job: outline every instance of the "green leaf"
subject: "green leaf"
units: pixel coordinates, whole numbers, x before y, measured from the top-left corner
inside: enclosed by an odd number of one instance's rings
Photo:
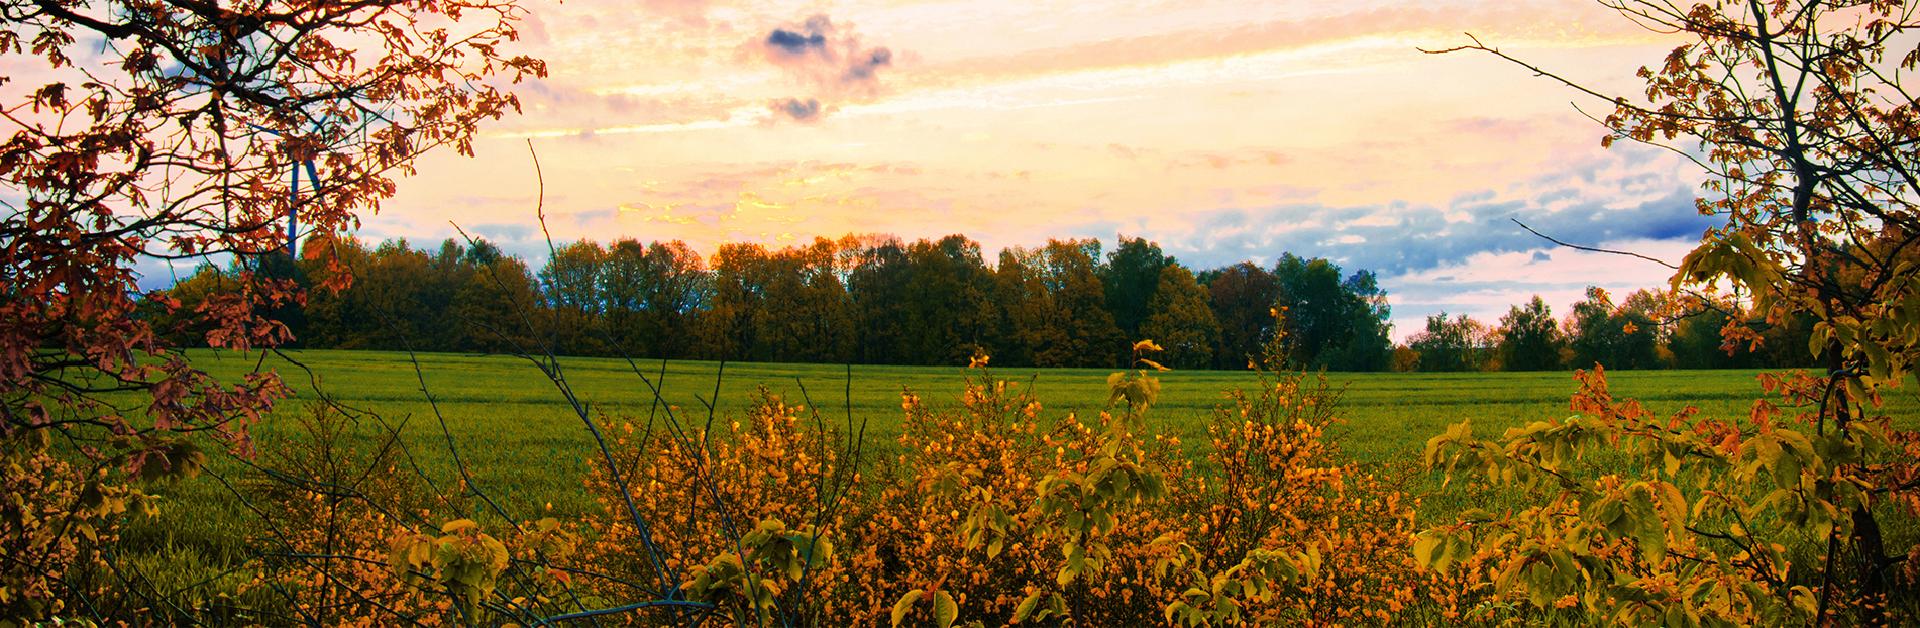
[[[1826,346],[1832,334],[1830,325],[1826,321],[1815,322],[1808,339],[1808,349],[1809,355],[1818,357]]]
[[[956,620],[958,615],[958,608],[956,602],[946,590],[937,591],[934,598],[934,609],[937,628],[950,628]]]
[[[1033,612],[1037,606],[1041,598],[1041,591],[1036,590],[1024,598],[1016,608],[1012,619],[1012,623],[1020,623],[1026,620]]]
[[[926,593],[921,589],[913,589],[901,597],[893,606],[891,612],[891,626],[899,626],[916,601]]]

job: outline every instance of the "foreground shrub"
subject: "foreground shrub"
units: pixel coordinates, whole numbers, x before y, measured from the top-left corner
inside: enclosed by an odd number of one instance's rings
[[[677,434],[663,423],[612,422],[606,432],[617,470],[597,459],[584,484],[604,505],[604,516],[586,523],[592,532],[582,548],[580,563],[603,573],[634,575],[631,581],[603,592],[616,598],[646,597],[662,590],[647,580],[661,568],[672,577],[660,585],[721,606],[738,623],[757,623],[770,612],[789,618],[819,618],[843,615],[842,602],[807,591],[847,587],[853,563],[825,559],[853,513],[837,504],[858,502],[859,477],[845,462],[846,453],[831,433],[802,426],[803,407],[788,404],[763,390],[752,412],[719,428]],[[638,512],[645,534],[629,513]]]
[[[262,621],[377,626],[403,616],[430,623],[455,619],[457,596],[440,595],[441,589],[409,586],[409,573],[396,573],[388,566],[395,539],[430,520],[437,506],[416,474],[403,471],[398,434],[372,429],[324,402],[313,402],[291,420],[292,436],[264,450],[235,495],[249,508],[272,509],[272,516],[246,540],[254,549],[254,577],[231,594],[248,600],[251,611],[271,614],[232,616],[233,621]],[[199,619],[188,615],[175,621]]]
[[[1700,417],[1692,407],[1662,418],[1636,402],[1612,397],[1602,369],[1579,373],[1572,418],[1536,422],[1491,439],[1478,438],[1466,421],[1427,442],[1426,461],[1458,477],[1526,492],[1534,506],[1509,512],[1468,510],[1455,521],[1419,533],[1414,549],[1421,563],[1490,585],[1498,597],[1531,607],[1539,618],[1637,625],[1734,625],[1818,623],[1836,619],[1869,624],[1915,620],[1912,596],[1890,597],[1888,591],[1912,591],[1915,548],[1890,557],[1861,554],[1842,545],[1881,547],[1884,535],[1878,523],[1900,508],[1911,522],[1915,495],[1912,434],[1900,436],[1906,455],[1894,458],[1888,417],[1854,417],[1848,430],[1821,429],[1822,396],[1830,391],[1824,380],[1801,374],[1762,376],[1780,401],[1758,400],[1744,421]]]
[[[128,503],[123,489],[93,481],[75,482],[74,477],[89,477],[50,453],[43,433],[0,438],[0,557],[0,617],[39,622],[81,610],[68,607],[68,601],[96,596],[97,590],[74,591],[72,587],[87,587],[87,578],[77,576],[101,568],[99,545],[113,534],[105,516],[126,511]]]
[[[1411,557],[1412,511],[1404,492],[1342,460],[1324,431],[1336,421],[1338,394],[1321,378],[1291,372],[1263,378],[1257,390],[1232,392],[1211,420],[1204,456],[1193,456],[1178,439],[1154,433],[1147,418],[1160,386],[1150,360],[1139,359],[1143,369],[1114,376],[1109,408],[1089,418],[1070,413],[1048,419],[1042,403],[1019,385],[978,372],[953,405],[932,405],[910,390],[902,393],[903,428],[893,453],[862,470],[850,469],[850,449],[811,412],[767,393],[747,416],[689,434],[631,421],[608,422],[616,468],[597,463],[587,481],[604,513],[588,523],[582,561],[613,573],[649,574],[656,550],[685,598],[712,603],[738,624],[772,618],[823,625],[930,624],[1234,625],[1252,623],[1362,623],[1387,621],[1432,589],[1436,575],[1418,570]],[[627,504],[651,525],[644,542]],[[632,621],[670,623],[671,616],[634,614]]]

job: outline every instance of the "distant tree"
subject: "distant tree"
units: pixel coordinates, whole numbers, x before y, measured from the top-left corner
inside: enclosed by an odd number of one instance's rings
[[[1270,272],[1250,262],[1244,262],[1222,269],[1203,273],[1199,278],[1208,290],[1210,306],[1221,329],[1220,341],[1214,356],[1215,368],[1230,369],[1245,368],[1271,335],[1274,318],[1271,312],[1279,298],[1280,284]]]
[[[1219,343],[1220,328],[1209,305],[1209,293],[1198,284],[1190,271],[1175,262],[1163,267],[1149,307],[1150,314],[1137,332],[1139,338],[1155,340],[1164,350],[1164,363],[1175,368],[1205,368],[1211,365],[1215,346]]]
[[[1625,368],[1614,360],[1614,356],[1625,335],[1613,315],[1615,309],[1610,296],[1604,289],[1589,286],[1584,299],[1575,303],[1563,324],[1563,332],[1567,338],[1573,366],[1577,368],[1590,368],[1597,363],[1613,368]]]
[[[308,292],[306,305],[307,328],[301,339],[303,346],[319,348],[365,348],[371,346],[371,335],[379,322],[366,301],[367,291],[354,287],[370,271],[373,263],[373,252],[356,237],[337,237],[317,234],[308,238],[301,248],[304,252],[301,264],[304,272],[318,288]]]
[[[765,307],[765,280],[769,254],[760,245],[751,243],[722,244],[712,259],[713,285],[711,305],[704,315],[701,325],[701,357],[712,359],[767,360],[771,357],[759,340],[755,314]]]
[[[606,308],[606,300],[602,292],[601,276],[609,254],[597,241],[581,240],[556,247],[547,262],[537,273],[541,291],[545,332],[557,354],[595,355],[607,353],[611,334],[604,324],[603,314]]]
[[[960,235],[951,235],[936,241],[918,240],[906,252],[908,271],[904,289],[909,341],[903,348],[908,362],[926,364],[960,364],[987,345],[997,316],[990,295],[993,289],[992,275],[985,266],[978,243]]]
[[[1510,371],[1531,371],[1554,370],[1562,368],[1561,354],[1565,341],[1550,308],[1537,294],[1525,306],[1514,306],[1499,320],[1497,352],[1503,369]]]
[[[834,267],[835,245],[827,239],[817,239],[810,246],[785,248],[769,255],[758,268],[757,280],[761,293],[751,316],[757,348],[751,353],[761,360],[812,362],[842,362],[850,360],[851,340],[845,290]]]
[[[1729,321],[1738,319],[1744,323],[1744,315],[1732,304],[1712,304],[1696,303],[1676,320],[1668,340],[1668,346],[1678,368],[1691,369],[1749,368],[1756,366],[1758,356],[1750,352],[1744,343],[1735,342],[1731,347],[1721,333]]]
[[[1329,293],[1296,292],[1296,300],[1285,300],[1276,275],[1249,263],[1195,275],[1145,240],[1129,239],[1102,267],[1098,240],[1050,241],[1044,248],[1003,250],[997,269],[986,266],[979,244],[959,234],[905,244],[890,236],[854,236],[773,250],[750,244],[723,245],[711,271],[685,242],[651,243],[622,238],[607,246],[584,240],[561,245],[532,276],[530,306],[508,317],[507,303],[482,304],[489,292],[516,299],[526,296],[526,265],[490,242],[446,240],[429,253],[396,239],[369,250],[357,240],[316,235],[306,244],[307,255],[280,274],[300,283],[343,287],[310,292],[308,301],[284,320],[304,326],[307,346],[488,352],[549,350],[563,354],[829,362],[958,364],[983,351],[1002,365],[1105,366],[1116,364],[1129,336],[1112,318],[1108,284],[1147,295],[1146,316],[1131,336],[1156,339],[1171,350],[1161,360],[1187,369],[1220,364],[1221,347],[1271,337],[1275,309],[1298,307],[1305,313],[1333,310],[1318,317],[1340,343],[1322,349],[1312,366],[1343,370],[1384,370],[1392,366],[1386,295],[1365,270],[1336,283],[1337,266],[1288,256]],[[158,295],[141,303],[140,318],[172,330],[178,310]],[[259,275],[257,267],[218,270],[176,287],[178,296],[242,272]],[[1151,290],[1121,280],[1143,263],[1160,268]],[[1240,315],[1243,339],[1229,342],[1215,311]]]
[[[645,298],[652,286],[647,273],[647,246],[634,239],[622,237],[606,247],[606,256],[600,272],[596,278],[608,331],[617,350],[635,356],[666,357],[657,345],[658,339],[645,328]]]
[[[452,240],[444,241],[437,255],[412,248],[405,239],[387,241],[376,248],[372,265],[364,277],[355,280],[368,295],[369,311],[383,314],[391,323],[372,336],[374,343],[385,348],[447,351],[455,350],[454,339],[458,334],[460,322],[448,320],[454,297],[465,278],[459,274],[458,247]]]
[[[915,362],[906,347],[912,342],[908,326],[908,283],[911,279],[910,261],[906,249],[897,238],[890,236],[875,236],[847,242],[842,248],[843,257],[851,267],[846,271],[851,315],[856,335],[855,359],[865,363],[894,364]]]
[[[485,267],[507,256],[497,245],[484,239],[475,238],[464,247],[455,246],[461,251],[459,262],[467,264],[473,267]],[[453,243],[450,238],[447,243]]]
[[[1001,251],[995,268],[994,285],[995,300],[1000,304],[997,336],[1001,339],[993,355],[996,363],[1011,366],[1031,366],[1036,364],[1036,355],[1044,348],[1066,343],[1064,328],[1051,320],[1055,313],[1051,296],[1042,280],[1035,251],[1019,248],[1008,248]]]
[[[1116,362],[1125,342],[1107,310],[1103,286],[1095,272],[1100,246],[1097,240],[1051,240],[1042,249],[1003,249],[995,278],[996,294],[1002,308],[1001,331],[1013,339],[1011,355],[1020,364],[1047,367],[1081,367],[1108,366]]]
[[[538,275],[545,303],[551,307],[587,314],[598,313],[604,309],[605,300],[602,294],[601,274],[609,253],[598,243],[587,239],[558,246]]]
[[[1588,287],[1585,299],[1575,304],[1563,325],[1572,357],[1572,366],[1588,368],[1597,363],[1612,369],[1643,369],[1659,367],[1657,327],[1651,296],[1630,295],[1629,307],[1617,307],[1605,289]]]
[[[641,320],[642,345],[654,357],[685,357],[691,355],[696,320],[711,298],[712,279],[700,255],[684,242],[675,240],[664,243],[655,242],[648,245],[641,270],[642,285]]]
[[[1432,372],[1470,372],[1484,370],[1495,357],[1496,338],[1493,329],[1465,314],[1449,319],[1444,311],[1427,317],[1425,331],[1411,337],[1407,346],[1418,354],[1418,370]]]
[[[1144,239],[1121,236],[1104,264],[1099,267],[1099,273],[1107,299],[1106,307],[1123,337],[1136,338],[1140,336],[1140,327],[1151,314],[1150,303],[1162,278],[1162,270],[1176,263],[1174,259],[1164,254],[1157,244]]]
[[[1669,295],[1663,290],[1640,289],[1630,292],[1617,313],[1624,330],[1632,329],[1626,336],[1623,354],[1618,357],[1623,368],[1673,368],[1673,357],[1666,344],[1672,327],[1666,320],[1671,316]]]
[[[150,308],[145,313],[154,332],[175,346],[202,347],[207,345],[206,334],[216,328],[214,322],[204,320],[195,314],[216,295],[228,294],[238,290],[236,280],[214,264],[202,262],[193,273],[156,296],[172,303],[170,307],[166,306]]]
[[[695,342],[696,322],[706,302],[709,281],[702,258],[682,241],[644,244],[632,239],[620,239],[609,246],[597,280],[608,329],[620,352],[628,355],[661,358],[689,357]]]
[[[1096,273],[1101,246],[1098,239],[1050,240],[1042,250],[1043,281],[1053,295],[1052,303],[1056,310],[1054,320],[1065,328],[1067,344],[1055,347],[1056,351],[1049,356],[1036,355],[1036,360],[1044,365],[1093,367],[1117,365],[1127,342],[1106,309],[1107,301],[1102,283]]]
[[[495,353],[538,353],[553,349],[541,332],[542,321],[537,317],[541,301],[537,280],[524,262],[517,258],[498,254],[498,248],[479,248],[483,254],[462,256],[456,275],[462,280],[453,297],[451,311],[460,334],[449,344],[455,350]]]
[[[1393,344],[1391,338],[1392,326],[1390,322],[1391,311],[1386,292],[1378,286],[1377,279],[1371,271],[1361,270],[1350,275],[1343,281],[1344,301],[1351,326],[1344,344],[1335,346],[1323,354],[1323,364],[1329,369],[1343,371],[1385,371],[1390,368]]]
[[[1419,352],[1406,345],[1398,345],[1393,348],[1391,358],[1390,369],[1394,372],[1413,372],[1419,370],[1420,356]]]
[[[1385,299],[1370,273],[1357,273],[1354,277],[1343,280],[1339,266],[1321,258],[1306,259],[1288,253],[1281,256],[1272,273],[1280,288],[1275,303],[1282,313],[1285,327],[1284,343],[1290,360],[1301,366],[1342,370],[1384,370],[1390,358],[1391,345],[1386,328],[1387,309]]]

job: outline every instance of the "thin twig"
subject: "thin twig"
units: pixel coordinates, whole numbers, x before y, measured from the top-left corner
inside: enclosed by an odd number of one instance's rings
[[[1510,218],[1510,220],[1532,234],[1560,246],[1585,251],[1633,257],[1652,262],[1673,270],[1678,270],[1677,266],[1663,260],[1634,252],[1600,248],[1569,243],[1542,233],[1536,230],[1515,218]]]

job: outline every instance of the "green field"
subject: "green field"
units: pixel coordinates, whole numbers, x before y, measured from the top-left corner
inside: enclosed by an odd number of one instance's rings
[[[294,419],[323,394],[344,407],[364,412],[354,437],[368,444],[383,434],[382,425],[400,427],[408,459],[440,492],[455,492],[459,478],[449,447],[456,448],[478,487],[516,517],[588,515],[597,507],[581,485],[594,442],[557,388],[530,362],[505,356],[420,355],[417,363],[404,352],[299,351],[286,354],[303,367],[275,354],[199,351],[190,355],[195,364],[229,381],[255,368],[278,371],[296,393],[253,429],[262,451],[272,451],[301,436]],[[1576,385],[1569,372],[1445,374],[1329,374],[1331,383],[1345,391],[1339,407],[1343,422],[1333,431],[1342,449],[1358,463],[1388,475],[1420,501],[1419,517],[1427,522],[1445,519],[1464,508],[1516,506],[1519,494],[1440,492],[1438,477],[1416,466],[1423,442],[1452,423],[1471,418],[1484,435],[1533,420],[1568,415],[1567,400]],[[677,361],[663,365],[658,361],[637,365],[647,376],[664,382],[664,398],[689,423],[707,420],[704,402],[718,388],[716,414],[722,421],[750,407],[760,386],[796,404],[810,398],[830,424],[866,421],[869,459],[890,453],[901,421],[900,391],[909,387],[930,404],[952,404],[973,372],[955,367],[846,366],[787,364],[725,364]],[[133,568],[152,572],[162,586],[185,590],[250,562],[248,539],[260,537],[263,523],[238,496],[254,471],[237,458],[216,454],[204,475],[174,484],[146,487],[173,503],[154,518],[132,517],[122,529]],[[1693,404],[1708,416],[1744,417],[1761,390],[1752,371],[1614,372],[1608,377],[1616,397],[1634,397],[1662,414]],[[1257,382],[1250,372],[1163,372],[1161,397],[1148,416],[1150,427],[1182,438],[1197,455],[1210,414],[1223,400],[1221,391]],[[611,359],[562,359],[566,382],[593,414],[645,421],[655,398],[628,362]],[[1044,405],[1043,420],[1102,409],[1109,369],[993,369],[992,377],[1030,384]],[[1912,429],[1920,386],[1908,385],[1889,394],[1886,411]],[[421,377],[439,412],[422,392]]]
[[[550,507],[559,515],[578,514],[594,506],[579,485],[594,444],[558,389],[531,362],[506,356],[419,355],[419,371],[440,412],[437,417],[416,377],[415,363],[405,352],[289,351],[305,369],[276,355],[194,352],[193,362],[225,378],[256,368],[278,370],[297,393],[255,430],[264,448],[291,435],[286,419],[322,392],[345,406],[371,412],[390,425],[401,425],[412,457],[439,487],[457,483],[448,436],[467,464],[476,484],[512,511],[531,513]],[[1415,460],[1424,441],[1454,422],[1469,418],[1487,434],[1532,420],[1565,415],[1574,382],[1569,372],[1442,374],[1329,374],[1330,382],[1345,390],[1340,407],[1345,424],[1335,431],[1345,452],[1364,465],[1386,465]],[[952,403],[970,372],[964,368],[737,363],[722,365],[710,362],[638,363],[638,369],[663,384],[664,397],[686,421],[706,421],[704,398],[712,397],[718,382],[717,413],[722,418],[743,412],[761,386],[793,403],[811,399],[832,424],[866,421],[870,452],[885,452],[899,432],[901,390],[909,387],[931,404]],[[1645,371],[1609,373],[1615,396],[1636,398],[1663,414],[1693,404],[1710,416],[1743,416],[1761,390],[1751,371]],[[1161,399],[1149,415],[1150,424],[1191,444],[1200,443],[1210,413],[1222,400],[1222,390],[1255,382],[1248,372],[1164,372]],[[655,398],[631,365],[618,359],[570,358],[561,360],[566,380],[592,414],[645,420]],[[1029,383],[1047,408],[1044,417],[1099,411],[1106,396],[1106,369],[993,369],[992,377]],[[183,519],[164,515],[151,532],[194,544],[226,537],[244,516],[206,517],[204,511]],[[202,478],[173,487],[173,499],[197,503],[228,503],[223,486]],[[1919,404],[1912,385],[1892,392],[1887,410],[1907,423]],[[238,464],[215,457],[214,474],[239,470]]]

